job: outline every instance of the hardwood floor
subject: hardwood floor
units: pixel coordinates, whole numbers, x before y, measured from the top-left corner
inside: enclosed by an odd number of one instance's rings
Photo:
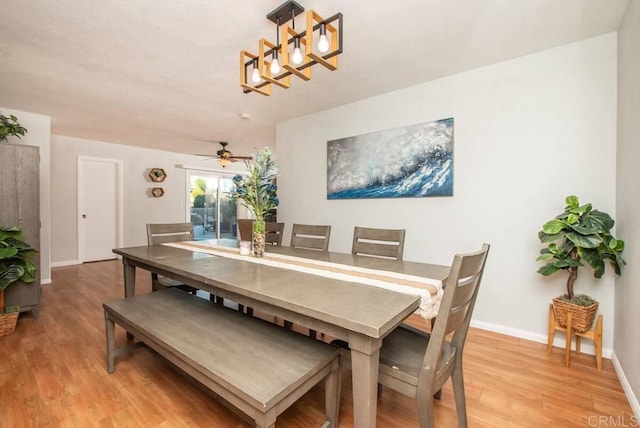
[[[144,347],[117,359],[115,374],[106,373],[106,350],[102,302],[123,297],[122,270],[120,261],[108,261],[53,269],[53,284],[44,285],[39,319],[35,320],[28,314],[21,314],[16,331],[12,335],[0,338],[0,427],[251,427],[250,422],[220,404],[171,368],[158,356]],[[551,356],[547,355],[545,345],[472,328],[465,350],[464,367],[469,427],[534,427],[547,426],[566,427],[633,426],[632,413],[610,361],[604,359],[602,372],[596,370],[594,356],[572,354],[572,368],[564,368],[561,349],[555,349]],[[378,427],[418,427],[414,400],[384,388],[378,403]],[[279,428],[320,426],[324,419],[323,389],[319,385],[280,416],[277,422]],[[443,390],[442,401],[436,401],[436,425],[440,427],[458,426],[450,381]],[[350,373],[343,380],[340,427],[353,427]],[[150,274],[138,270],[138,291],[150,292]],[[125,344],[125,332],[116,328],[117,345]]]

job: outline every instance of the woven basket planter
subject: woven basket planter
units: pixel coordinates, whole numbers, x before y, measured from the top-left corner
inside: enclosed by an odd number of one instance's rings
[[[14,332],[16,327],[19,312],[19,308],[17,307],[8,307],[4,313],[0,313],[0,336],[6,336]]]
[[[565,327],[567,326],[567,314],[572,313],[572,329],[578,332],[583,333],[590,329],[592,325],[596,315],[599,303],[597,302],[589,306],[580,306],[568,302],[559,297],[553,299],[556,321],[560,326]]]

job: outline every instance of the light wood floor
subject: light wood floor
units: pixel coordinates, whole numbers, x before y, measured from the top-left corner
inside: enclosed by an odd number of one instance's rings
[[[143,347],[116,360],[116,373],[108,375],[105,366],[105,340],[102,302],[123,297],[122,270],[119,260],[53,269],[53,284],[44,286],[39,320],[35,320],[28,314],[21,315],[16,331],[11,335],[0,339],[0,427],[251,427],[250,423],[224,407],[165,364],[161,358]],[[561,349],[548,356],[544,345],[472,328],[465,350],[465,376],[469,422],[470,427],[585,427],[614,425],[596,425],[599,416],[612,416],[619,426],[631,426],[632,413],[610,361],[605,359],[602,372],[596,370],[593,355],[573,355],[571,369],[564,368]],[[378,402],[378,427],[416,427],[417,421],[414,401],[385,388]],[[319,426],[324,418],[322,386],[317,386],[277,419],[278,428]],[[451,382],[443,390],[442,401],[436,401],[436,425],[443,427],[457,426]],[[340,421],[342,427],[353,427],[350,376],[344,377]],[[150,292],[149,273],[138,270],[138,291]],[[125,338],[124,330],[116,328],[117,343],[123,345]]]

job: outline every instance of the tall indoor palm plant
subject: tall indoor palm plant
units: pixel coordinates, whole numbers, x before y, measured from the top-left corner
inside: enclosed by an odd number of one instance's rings
[[[257,152],[255,160],[253,164],[246,162],[248,174],[246,176],[238,175],[234,176],[233,180],[234,186],[234,196],[239,199],[244,206],[251,210],[255,218],[253,225],[253,233],[254,255],[261,257],[264,253],[265,217],[273,211],[278,206],[279,202],[277,195],[277,187],[274,182],[277,175],[277,169],[272,157],[271,151],[268,147],[264,147]]]

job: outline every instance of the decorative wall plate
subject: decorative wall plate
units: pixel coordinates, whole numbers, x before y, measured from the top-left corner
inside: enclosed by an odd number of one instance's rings
[[[152,182],[163,182],[166,178],[166,173],[164,169],[160,168],[152,168],[149,173],[149,176]]]
[[[161,197],[164,195],[164,191],[163,188],[160,187],[156,187],[151,189],[151,193],[153,197]]]

